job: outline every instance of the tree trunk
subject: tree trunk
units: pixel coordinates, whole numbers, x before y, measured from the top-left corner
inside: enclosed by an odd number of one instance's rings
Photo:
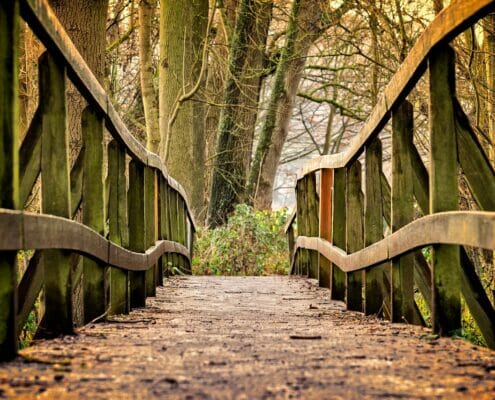
[[[159,148],[160,138],[158,115],[158,99],[154,84],[153,61],[153,48],[151,42],[151,30],[154,12],[157,6],[157,0],[141,0],[139,6],[139,46],[141,91],[145,117],[146,124],[147,148],[151,151],[157,153]]]
[[[195,86],[201,74],[202,59],[201,54],[207,39],[208,0],[193,0],[185,2],[181,2],[170,0],[161,0],[160,19],[160,55],[159,78],[159,123],[161,139],[160,146],[160,155],[165,162],[169,172],[174,178],[180,182],[190,197],[192,208],[196,215],[200,214],[203,205],[204,183],[205,142],[204,129],[204,103],[198,102],[199,94],[195,94],[191,100],[183,102],[178,105],[179,98]],[[173,117],[176,107],[177,109],[175,120]]]
[[[248,42],[255,24],[256,13],[255,0],[240,0],[235,28],[231,42],[228,67],[229,69],[224,94],[223,108],[221,112],[219,124],[217,150],[215,158],[207,223],[211,228],[223,224],[234,207],[239,201],[244,191],[245,181],[245,133],[241,126],[239,118],[241,114],[238,110],[246,99],[243,93],[242,76],[248,52]]]

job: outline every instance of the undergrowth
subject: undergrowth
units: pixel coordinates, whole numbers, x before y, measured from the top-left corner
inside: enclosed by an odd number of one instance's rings
[[[212,229],[201,229],[197,232],[193,260],[193,274],[200,275],[259,275],[288,274],[289,266],[287,241],[283,229],[288,214],[286,209],[272,212],[266,211],[257,211],[242,203],[236,207],[234,212],[225,226]]]

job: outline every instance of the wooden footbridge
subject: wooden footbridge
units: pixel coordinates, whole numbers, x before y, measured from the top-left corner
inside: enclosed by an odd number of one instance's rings
[[[461,297],[468,308],[489,347],[495,349],[495,312],[470,257],[473,248],[495,250],[495,173],[455,94],[455,55],[448,42],[495,9],[493,0],[452,1],[425,31],[391,81],[358,136],[346,152],[311,160],[298,175],[296,209],[287,226],[293,274],[302,277],[254,278],[168,277],[176,271],[189,273],[195,223],[183,188],[168,174],[159,157],[145,149],[128,131],[108,97],[44,0],[4,0],[0,6],[0,358],[7,363],[0,364],[0,397],[59,398],[376,398],[392,397],[437,398],[493,398],[495,394],[495,353],[441,336],[456,335],[461,327]],[[18,127],[18,32],[20,15],[48,49],[39,60],[39,106],[20,146]],[[413,142],[413,109],[406,97],[425,73],[430,77],[430,154],[425,165]],[[73,164],[69,159],[65,90],[69,78],[89,104],[81,117],[83,148]],[[48,339],[18,354],[18,336],[42,291],[44,313],[38,328],[38,335]],[[384,176],[379,133],[392,120],[392,182]],[[479,211],[459,211],[458,171],[463,174]],[[30,213],[22,209],[40,180],[42,213]],[[433,334],[427,329],[414,295],[418,290],[431,314]],[[18,278],[18,252],[30,259],[24,275]],[[75,311],[82,310],[82,327],[75,327]],[[105,127],[114,139],[105,146]],[[431,249],[431,260],[425,260],[423,248]],[[82,285],[82,297],[73,295],[77,285]]]

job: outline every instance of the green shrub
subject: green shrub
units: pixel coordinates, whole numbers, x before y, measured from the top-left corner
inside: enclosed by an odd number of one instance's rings
[[[197,275],[258,275],[287,274],[289,268],[287,240],[283,231],[283,227],[287,218],[287,209],[273,212],[263,211],[256,211],[244,204],[240,204],[236,208],[226,225],[215,229],[202,229],[197,232],[193,260],[193,273]]]

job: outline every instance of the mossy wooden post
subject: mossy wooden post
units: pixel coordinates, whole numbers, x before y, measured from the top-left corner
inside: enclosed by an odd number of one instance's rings
[[[298,217],[297,221],[298,227],[298,236],[308,236],[307,199],[307,182],[306,177],[304,177],[298,181],[297,186],[297,203],[298,209],[297,213]],[[298,252],[299,273],[303,276],[309,276],[309,255],[308,250],[304,249],[300,249]]]
[[[155,241],[155,171],[149,167],[144,167],[144,202],[145,224],[145,250],[154,245]],[[156,274],[155,265],[149,268],[145,273],[146,277],[146,296],[156,296]]]
[[[17,209],[19,205],[18,117],[18,55],[19,1],[3,1],[0,5],[0,154],[0,208]],[[17,306],[16,294],[17,290],[16,274],[17,268],[17,252],[10,251],[0,253],[0,361],[8,360],[14,358],[17,350],[16,320]],[[12,232],[12,234],[21,234],[21,232]]]
[[[332,230],[333,239],[332,240],[333,245],[343,250],[346,249],[346,188],[346,168],[334,169],[333,197]],[[335,300],[345,300],[346,286],[346,278],[345,274],[338,266],[334,265],[332,269],[332,277],[331,298]]]
[[[101,115],[89,105],[82,113],[82,128],[83,174],[82,205],[83,223],[91,228],[101,235],[104,235],[105,219],[103,172],[103,137],[104,121]],[[107,266],[84,256],[83,261],[83,290],[84,312],[84,322],[88,323],[106,312],[108,300],[106,294],[106,284]]]
[[[170,240],[174,241],[178,241],[178,212],[177,201],[178,193],[172,187],[169,193],[169,204],[170,226]],[[169,264],[170,274],[173,275],[175,274],[179,266],[179,259],[178,254],[174,253],[170,255]]]
[[[297,236],[302,236],[304,231],[303,224],[303,216],[304,198],[303,181],[299,179],[296,183],[296,203],[297,211],[296,209],[297,223]],[[294,256],[296,259],[296,275],[303,275],[303,250],[299,248]]]
[[[319,233],[319,209],[318,196],[316,188],[316,173],[314,172],[306,176],[307,209],[307,236],[312,237],[318,237]],[[308,250],[309,260],[308,278],[319,280],[319,252],[312,250]]]
[[[129,246],[129,241],[127,217],[127,196],[126,169],[125,150],[113,139],[108,146],[109,203],[108,208],[109,232],[109,240],[116,244],[125,248]],[[109,315],[129,313],[130,309],[129,286],[129,272],[116,268],[110,268],[110,304]]]
[[[184,206],[184,202],[181,196],[177,192],[177,242],[185,246],[185,219]],[[182,273],[187,273],[187,264],[185,259],[182,255],[178,255],[179,264],[181,268],[180,269]]]
[[[129,165],[128,213],[129,233],[129,249],[136,252],[143,252],[146,250],[145,215],[145,198],[144,194],[145,188],[144,182],[145,168],[143,164],[133,159]],[[146,304],[146,272],[130,272],[130,298],[131,308],[138,307],[144,307]]]
[[[410,150],[413,139],[413,106],[405,100],[392,114],[392,172],[391,201],[391,221],[392,233],[411,222],[414,218],[414,192],[412,164]],[[414,323],[414,254],[410,253],[396,258],[392,262],[392,322]]]
[[[382,172],[382,144],[379,138],[377,137],[366,146],[366,161],[365,175],[366,173],[365,222],[364,226],[365,232],[365,246],[369,246],[383,239],[383,216],[381,174]],[[366,270],[365,275],[365,312],[367,315],[380,313],[383,308],[383,304],[387,297],[387,288],[384,281],[384,277],[386,264],[382,264]]]
[[[455,58],[454,51],[449,45],[440,45],[432,52],[429,59],[430,89],[430,143],[431,147],[429,183],[430,191],[430,213],[458,210],[458,175],[457,152],[453,99],[455,95]],[[460,248],[456,245],[434,245],[432,254],[433,276],[433,301],[432,320],[433,330],[443,335],[448,335],[461,327],[460,282]]]
[[[363,211],[361,184],[361,165],[359,161],[354,161],[347,170],[347,187],[346,196],[347,216],[346,231],[347,253],[352,253],[362,249],[364,244]],[[357,311],[363,311],[363,271],[351,272],[346,274],[347,288],[346,301],[347,309]]]
[[[41,159],[42,183],[42,213],[71,218],[69,171],[68,140],[66,114],[66,68],[52,56],[46,52],[39,58],[39,100],[42,116]],[[43,254],[45,287],[45,314],[40,331],[45,338],[73,332],[71,268],[71,258],[69,252],[61,250],[46,250]]]
[[[289,257],[289,266],[293,261],[294,252],[295,240],[295,235],[293,223],[288,227],[287,232],[288,245]],[[295,274],[296,272],[294,269],[293,273]]]
[[[161,171],[157,170],[155,173],[155,182],[154,184],[155,188],[154,211],[155,211],[154,218],[155,234],[154,238],[155,242],[161,239],[161,227],[160,223],[161,213],[161,200],[160,196],[161,180]],[[163,286],[163,278],[162,259],[160,258],[155,266],[155,282],[156,286]]]
[[[165,177],[161,176],[160,179],[160,234],[162,240],[170,240],[170,231],[169,224],[170,220],[168,204],[168,194],[169,188],[168,183]],[[162,273],[164,277],[168,277],[169,273],[168,268],[169,254],[164,254],[161,258],[161,265]]]
[[[321,169],[320,182],[319,223],[319,237],[332,243],[332,222],[333,198],[332,200],[333,192],[333,169]],[[331,282],[332,278],[332,263],[324,257],[320,255],[319,272],[319,285],[322,287],[331,288],[332,286]]]

